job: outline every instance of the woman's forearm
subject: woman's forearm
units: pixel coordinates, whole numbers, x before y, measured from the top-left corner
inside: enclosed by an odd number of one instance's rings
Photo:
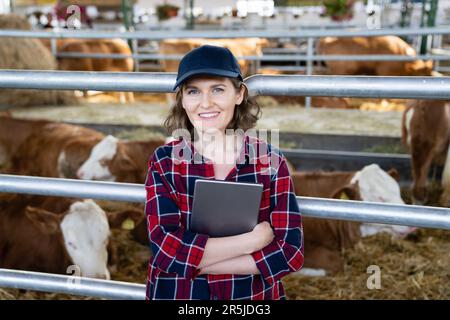
[[[209,238],[206,244],[203,255],[198,267],[200,269],[210,265],[215,264],[221,261],[227,260],[244,255],[248,255],[257,250],[257,244],[255,240],[255,235],[250,232],[234,236],[225,237],[217,238]]]
[[[243,275],[252,274],[261,274],[252,256],[248,254],[222,261],[205,267],[200,269],[200,274],[239,274]]]

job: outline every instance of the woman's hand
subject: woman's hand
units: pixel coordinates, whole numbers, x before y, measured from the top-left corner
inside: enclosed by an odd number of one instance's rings
[[[254,242],[254,248],[253,252],[260,250],[269,244],[273,240],[274,236],[273,230],[270,224],[266,221],[265,221],[256,225],[252,231],[250,232],[250,236],[251,238]]]

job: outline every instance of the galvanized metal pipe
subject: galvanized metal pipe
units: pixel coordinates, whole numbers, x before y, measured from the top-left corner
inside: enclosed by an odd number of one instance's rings
[[[446,61],[450,61],[450,55],[443,55],[435,54],[411,56],[405,55],[313,55],[311,51],[311,55],[305,54],[285,54],[274,54],[258,56],[236,56],[237,59],[242,59],[250,61],[306,61],[310,63],[313,61],[408,61],[423,60]],[[132,58],[136,60],[148,60],[152,59],[157,60],[180,60],[185,55],[171,54],[117,54],[92,53],[72,52],[60,52],[55,55],[59,58],[85,58],[102,59],[106,58],[113,59],[119,59]]]
[[[375,223],[404,225],[429,228],[450,229],[450,209],[408,205],[399,205],[353,201],[320,199],[305,197],[297,197],[300,210],[304,216]],[[105,182],[85,181],[64,179],[6,175],[0,175],[0,192],[17,193],[98,199],[145,203],[146,198],[144,185]]]
[[[56,196],[82,198],[101,199],[105,200],[118,201],[138,202],[143,203],[145,200],[145,190],[143,185],[128,183],[116,183],[96,181],[87,181],[71,179],[49,178],[27,176],[11,175],[0,175],[0,192],[42,195],[45,196]]]
[[[111,281],[87,278],[44,273],[23,271],[6,269],[0,269],[0,288],[5,288],[22,289],[47,292],[86,296],[109,299],[145,300],[145,285],[116,281]]]
[[[321,199],[306,197],[298,197],[298,202],[302,215],[311,217],[320,218],[377,223],[395,225],[401,225],[417,227],[445,229],[450,230],[450,209],[424,206],[406,205],[378,203],[331,199]]]
[[[315,30],[306,30],[302,29],[292,30],[281,29],[277,30],[257,30],[253,31],[247,30],[222,30],[218,33],[217,30],[197,31],[188,30],[170,31],[170,35],[166,30],[158,31],[143,31],[121,32],[97,31],[83,31],[79,30],[75,31],[66,30],[62,31],[53,31],[49,32],[45,31],[7,30],[0,30],[0,37],[48,38],[57,38],[108,39],[114,38],[131,39],[163,40],[169,38],[183,39],[184,38],[209,38],[213,39],[230,38],[246,38],[250,37],[271,38],[306,38],[311,37],[313,38],[331,36],[330,37],[382,36],[387,35],[406,36],[421,35],[431,35],[450,34],[449,27],[428,27],[430,28],[398,29],[378,29],[374,30],[360,29],[361,30],[349,29]]]
[[[316,76],[282,75],[277,76],[265,75],[256,75],[245,79],[251,95],[317,96],[358,97],[381,98],[434,99],[450,99],[450,77],[385,77],[363,76]],[[123,73],[101,72],[55,71],[3,70],[0,73],[0,88],[29,89],[84,90],[111,91],[160,92],[172,92],[176,77],[176,73]]]
[[[358,76],[313,76],[283,75],[279,76],[263,75],[255,75],[249,77],[245,80],[248,88],[251,95],[313,96],[356,97],[385,98],[430,99],[450,99],[450,77],[380,77]]]
[[[0,88],[29,89],[45,89],[68,90],[86,90],[109,91],[157,92],[171,92],[175,83],[176,77],[176,73],[146,73],[132,72],[128,73],[110,72],[92,72],[70,71],[44,71],[14,70],[0,70]]]
[[[312,38],[308,38],[307,41],[307,52],[306,71],[306,75],[311,76],[313,73],[313,61],[312,59],[314,55],[314,49],[313,45],[314,39]],[[308,96],[305,99],[305,107],[308,111],[311,107],[311,98],[312,97]]]

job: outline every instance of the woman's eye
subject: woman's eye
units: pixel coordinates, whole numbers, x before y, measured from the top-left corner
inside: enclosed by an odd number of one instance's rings
[[[189,89],[187,92],[188,95],[193,95],[198,93],[198,90],[193,89]]]
[[[220,88],[214,88],[213,91],[213,93],[220,93],[224,91],[224,89]]]

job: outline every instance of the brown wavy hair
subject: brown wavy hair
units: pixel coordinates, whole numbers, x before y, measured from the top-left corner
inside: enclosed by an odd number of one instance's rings
[[[226,129],[235,129],[233,130],[242,129],[245,133],[245,131],[254,127],[261,114],[260,106],[257,104],[254,98],[249,97],[248,90],[244,83],[238,79],[234,78],[229,78],[236,90],[240,90],[242,86],[245,86],[243,102],[235,107],[233,118],[228,125]],[[192,140],[194,137],[194,127],[190,121],[185,110],[182,105],[182,94],[186,84],[182,84],[176,95],[176,104],[172,107],[168,116],[164,122],[164,126],[168,134],[171,135],[176,129],[185,129],[189,131]],[[178,136],[173,138],[179,138]]]

